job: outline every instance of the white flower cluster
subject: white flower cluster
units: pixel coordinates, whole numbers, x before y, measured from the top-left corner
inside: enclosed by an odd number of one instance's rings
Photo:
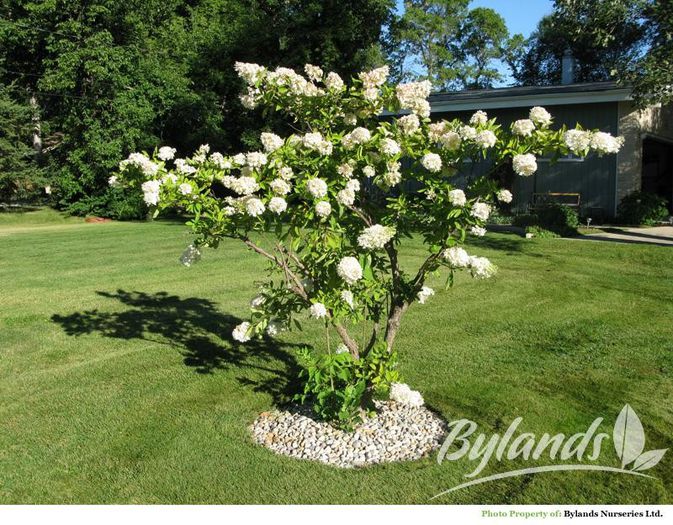
[[[421,163],[428,171],[436,173],[441,171],[442,167],[442,162],[441,158],[438,154],[434,153],[427,153],[421,158]]]
[[[342,143],[345,149],[349,150],[360,144],[365,144],[371,140],[371,132],[366,128],[362,127],[358,127],[353,130],[345,135],[342,139]]]
[[[358,76],[363,83],[364,89],[371,88],[378,88],[385,83],[388,77],[389,73],[389,66],[384,66],[370,71],[364,72],[360,72]]]
[[[315,302],[317,303],[313,303],[309,309],[310,316],[317,319],[321,319],[327,317],[328,313],[326,308],[324,304],[319,302]]]
[[[552,116],[546,109],[542,107],[537,106],[532,108],[529,113],[529,119],[536,125],[540,127],[545,128],[551,124],[552,120]]]
[[[250,326],[250,322],[242,322],[233,329],[232,334],[233,340],[244,343],[250,341],[251,338],[249,334]]]
[[[312,151],[316,151],[322,155],[330,156],[333,150],[333,146],[331,142],[323,137],[320,133],[316,132],[306,133],[302,138],[302,143],[304,147]]]
[[[401,130],[403,134],[407,135],[411,135],[415,133],[420,127],[420,122],[418,118],[415,114],[409,114],[411,115],[406,115],[397,119],[397,125]]]
[[[533,131],[535,130],[535,124],[532,120],[528,119],[521,119],[514,122],[511,127],[513,133],[520,136],[525,137],[531,136]]]
[[[272,180],[269,186],[274,193],[278,195],[287,195],[291,190],[292,186],[289,182],[281,178],[276,179]]]
[[[587,152],[591,147],[592,132],[576,129],[570,129],[564,133],[564,142],[571,151],[576,154],[582,154]]]
[[[174,157],[177,150],[174,148],[167,146],[165,146],[160,148],[157,155],[159,159],[165,161],[172,160]]]
[[[465,205],[467,201],[466,196],[463,190],[457,189],[448,191],[448,200],[453,206],[457,206],[461,207]]]
[[[334,72],[329,72],[324,82],[328,90],[337,92],[342,90],[345,86],[343,80],[338,74]]]
[[[441,254],[443,259],[448,262],[451,267],[455,269],[460,268],[465,268],[469,267],[471,258],[468,254],[463,248],[459,247],[452,247],[445,250]]]
[[[287,203],[285,199],[281,197],[272,197],[268,204],[268,209],[272,212],[276,214],[280,214],[284,212],[287,208]]]
[[[323,180],[319,178],[312,178],[307,181],[306,185],[307,189],[312,196],[317,199],[323,198],[327,195],[328,189],[327,183]]]
[[[377,224],[367,228],[359,235],[357,241],[359,246],[365,249],[374,250],[383,249],[386,244],[394,237],[396,232],[394,228]]]
[[[363,274],[362,268],[359,262],[355,257],[348,256],[343,258],[342,258],[337,267],[337,274],[349,285],[353,285],[362,278]]]
[[[248,176],[243,176],[237,177],[227,176],[222,179],[224,185],[238,194],[244,196],[250,195],[259,190],[259,185],[254,177]]]
[[[430,113],[430,105],[427,99],[431,90],[431,82],[427,81],[414,82],[396,85],[396,95],[402,109],[408,109],[413,113],[422,117],[429,117]]]
[[[263,214],[265,210],[265,206],[263,202],[259,198],[253,197],[247,197],[244,203],[246,212],[249,216],[253,217],[257,217]]]
[[[340,294],[341,299],[352,309],[353,309],[355,305],[354,302],[354,298],[353,293],[349,290],[343,290]]]
[[[519,154],[514,156],[512,160],[512,165],[515,172],[516,173],[521,176],[530,176],[536,172],[538,167],[536,160],[535,155],[528,153],[526,154]]]
[[[398,162],[388,162],[386,166],[386,171],[383,176],[383,182],[385,186],[389,188],[395,186],[400,183],[402,179],[401,168],[401,164]]]
[[[484,149],[492,148],[496,144],[497,140],[496,135],[492,131],[488,130],[485,130],[478,132],[474,138],[475,143],[479,146]]]
[[[331,213],[332,209],[330,203],[327,201],[318,201],[315,206],[315,212],[319,217],[324,218],[328,217]]]
[[[512,194],[509,190],[505,189],[501,189],[497,192],[496,196],[497,200],[504,203],[511,203],[513,199],[513,195]]]
[[[475,202],[471,210],[471,216],[483,221],[487,220],[490,215],[491,211],[491,207],[489,204],[481,202]]]
[[[150,180],[143,183],[142,182],[141,189],[143,193],[144,202],[149,205],[157,205],[159,201],[159,198],[161,183],[159,180]]]
[[[153,177],[158,171],[160,167],[145,155],[141,153],[131,153],[128,158],[120,162],[119,167],[120,171],[125,171],[129,165],[140,169],[141,172],[147,177]]]
[[[345,188],[339,191],[337,195],[337,201],[342,205],[347,207],[352,206],[355,200],[356,193],[360,188],[360,182],[355,179],[350,179],[347,183]]]
[[[390,390],[390,399],[398,403],[414,407],[420,407],[424,405],[424,400],[420,392],[412,390],[410,388],[407,384],[399,383],[392,383]]]
[[[484,125],[488,123],[488,117],[487,113],[481,110],[477,110],[470,118],[469,123],[475,126],[480,125]]]
[[[260,139],[264,148],[265,152],[271,153],[282,147],[284,143],[281,137],[273,133],[263,132],[260,137]]]
[[[395,156],[401,154],[401,149],[399,144],[395,140],[388,138],[384,138],[381,142],[380,149],[382,154],[389,157]]]
[[[450,151],[455,151],[459,149],[461,145],[462,141],[461,136],[457,132],[449,131],[439,136],[438,140],[441,146],[446,149]]]
[[[426,300],[430,297],[435,295],[435,291],[431,288],[426,286],[423,286],[421,290],[418,292],[417,297],[419,304],[425,304]]]
[[[474,278],[483,279],[489,278],[493,276],[497,271],[497,267],[490,262],[487,258],[483,257],[470,257],[470,267],[471,273]]]
[[[595,132],[591,138],[591,148],[601,154],[613,154],[619,151],[623,143],[623,137],[616,137],[604,132]]]
[[[201,252],[197,247],[192,244],[190,244],[183,252],[180,257],[180,261],[184,266],[189,267],[198,262],[201,258]]]

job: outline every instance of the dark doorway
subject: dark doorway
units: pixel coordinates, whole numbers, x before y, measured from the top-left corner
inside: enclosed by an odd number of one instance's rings
[[[666,142],[652,138],[646,138],[643,142],[642,185],[642,191],[656,194],[666,199],[668,203],[669,212],[673,213],[673,143]]]

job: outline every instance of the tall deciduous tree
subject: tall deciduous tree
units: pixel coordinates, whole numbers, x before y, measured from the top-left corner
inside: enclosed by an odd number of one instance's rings
[[[496,66],[498,60],[509,64],[509,58],[523,42],[523,36],[517,35],[511,38],[504,19],[492,9],[486,8],[469,9],[469,0],[405,0],[405,13],[391,24],[389,36],[390,57],[395,66],[396,77],[404,79],[422,78],[431,80],[436,89],[474,89],[491,87],[504,77]]]

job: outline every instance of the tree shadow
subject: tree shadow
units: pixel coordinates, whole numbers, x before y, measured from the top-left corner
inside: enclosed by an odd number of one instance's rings
[[[137,339],[155,342],[179,349],[185,365],[194,368],[198,374],[210,374],[217,370],[228,370],[233,368],[250,371],[252,377],[245,375],[235,378],[242,384],[253,387],[254,391],[269,394],[277,405],[286,403],[297,390],[296,379],[299,367],[291,349],[301,345],[282,343],[269,338],[248,341],[245,345],[236,343],[231,337],[232,329],[243,320],[219,311],[215,302],[200,298],[184,298],[164,292],[152,293],[120,290],[114,293],[101,291],[95,292],[100,296],[118,301],[130,307],[120,312],[101,312],[96,309],[64,315],[54,314],[50,319],[61,326],[67,335],[75,337],[88,334],[99,334],[105,337],[130,340]]]

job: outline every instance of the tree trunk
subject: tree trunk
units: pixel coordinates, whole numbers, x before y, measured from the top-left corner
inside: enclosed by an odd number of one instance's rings
[[[408,307],[408,303],[400,303],[402,304],[397,304],[392,307],[387,321],[385,339],[387,346],[388,352],[392,352],[392,349],[395,338],[400,327],[401,318]]]

